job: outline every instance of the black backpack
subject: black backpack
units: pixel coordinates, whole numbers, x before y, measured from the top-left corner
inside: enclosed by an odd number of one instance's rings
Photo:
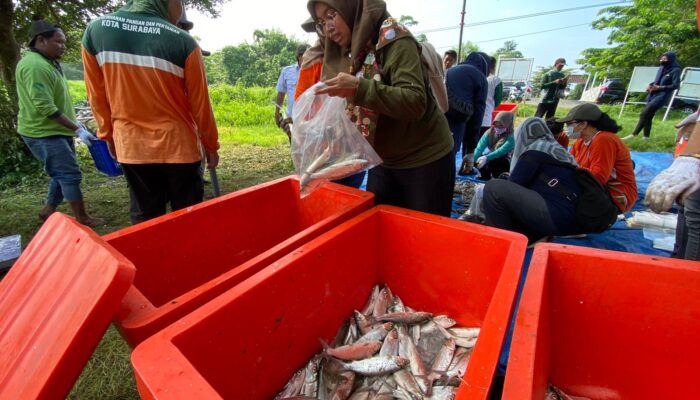
[[[580,233],[600,233],[610,228],[616,221],[620,211],[613,201],[605,187],[587,170],[583,168],[576,167],[570,164],[556,161],[538,159],[539,162],[556,165],[574,170],[574,175],[581,191],[579,196],[560,185],[558,180],[551,177],[544,173],[539,174],[540,179],[548,185],[556,190],[568,200],[575,204],[576,219],[578,226],[584,231]]]

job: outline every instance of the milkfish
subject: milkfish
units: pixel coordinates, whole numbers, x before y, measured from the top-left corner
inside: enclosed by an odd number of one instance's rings
[[[453,400],[460,387],[481,329],[457,326],[457,322],[446,315],[437,315],[424,311],[417,311],[406,304],[386,286],[373,286],[365,304],[353,313],[337,332],[331,345],[320,339],[322,350],[319,354],[312,357],[309,363],[297,371],[275,399],[300,400],[388,400],[396,398],[410,400]]]

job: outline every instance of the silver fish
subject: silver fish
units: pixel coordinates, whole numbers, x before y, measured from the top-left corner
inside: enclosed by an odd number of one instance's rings
[[[377,321],[371,316],[364,314],[359,311],[355,310],[354,313],[355,320],[359,329],[360,333],[364,335],[368,332]]]
[[[333,348],[329,346],[326,342],[321,339],[319,339],[324,349],[325,353],[336,358],[347,361],[358,360],[370,357],[376,353],[383,345],[381,341],[359,341],[351,344]]]
[[[364,315],[369,315],[372,313],[375,304],[379,295],[380,289],[379,285],[375,285],[372,290],[370,297],[366,305],[359,311]]]
[[[434,381],[440,378],[444,374],[446,373],[450,366],[453,359],[456,347],[455,340],[451,338],[446,340],[443,344],[435,359],[431,368],[431,371],[428,377],[428,384],[432,387]]]
[[[451,336],[455,337],[468,338],[473,338],[478,336],[480,332],[480,328],[470,328],[452,327],[447,330]]]
[[[318,394],[318,387],[320,367],[319,366],[321,358],[315,357],[306,365],[306,370],[304,382],[301,393],[301,395],[308,396],[316,397]]]
[[[417,348],[408,334],[405,326],[400,326],[397,328],[399,337],[399,356],[407,358],[410,362],[410,371],[416,378],[418,384],[421,389],[422,393],[429,394],[430,389],[426,380],[428,373],[423,360]]]
[[[348,327],[348,330],[344,340],[343,343],[345,345],[351,344],[358,340],[361,335],[359,331],[359,329],[355,323],[350,323]]]
[[[340,361],[338,361],[345,369],[366,376],[374,376],[390,374],[406,366],[410,362],[406,359],[398,356],[390,357],[379,357],[370,358],[363,360],[355,361],[347,363]]]
[[[433,391],[430,397],[426,397],[426,400],[451,400],[455,399],[458,389],[457,387],[449,386],[437,386],[433,387]]]
[[[380,349],[379,354],[381,356],[398,356],[398,345],[399,347],[398,333],[396,329],[392,329],[387,335]]]
[[[334,163],[310,175],[310,180],[321,179],[335,180],[364,169],[368,165],[368,161],[363,159],[350,159]]]
[[[456,325],[456,321],[448,316],[446,315],[440,315],[433,317],[433,322],[434,322],[445,329],[450,328]]]
[[[392,375],[395,380],[397,384],[397,388],[400,393],[407,393],[410,399],[412,400],[416,398],[421,399],[422,397],[422,390],[419,385],[415,378],[410,372],[405,369],[401,369]],[[396,395],[395,391],[393,395]]]
[[[369,341],[383,341],[387,335],[389,331],[391,331],[394,327],[394,323],[388,322],[383,324],[374,326],[370,331],[360,337],[356,342]]]
[[[406,324],[408,325],[419,324],[431,319],[433,314],[426,312],[415,312],[411,313],[407,312],[394,312],[392,313],[387,313],[383,315],[376,317],[377,321],[388,322],[392,322]]]
[[[375,318],[385,314],[390,304],[392,303],[393,299],[391,292],[389,291],[387,287],[381,289],[373,311],[373,315]]]
[[[436,356],[444,341],[452,336],[444,334],[444,329],[440,328],[436,323],[431,320],[419,326],[420,328],[420,337],[416,345],[420,352],[426,365],[432,365]]]
[[[340,374],[343,379],[341,383],[337,385],[329,397],[330,400],[346,400],[350,397],[355,381],[355,373],[348,371]]]
[[[304,383],[305,378],[306,368],[301,368],[303,369],[298,370],[288,382],[283,389],[275,398],[275,400],[278,400],[295,396],[300,394]]]
[[[392,305],[393,312],[406,312],[405,306],[404,305],[402,301],[398,296],[394,296],[393,307]]]

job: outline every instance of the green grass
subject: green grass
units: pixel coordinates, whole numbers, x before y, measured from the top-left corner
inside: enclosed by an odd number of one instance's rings
[[[225,85],[210,88],[212,103],[219,126],[221,147],[220,152],[221,159],[218,172],[222,193],[227,193],[293,173],[287,136],[273,124],[274,110],[272,103],[275,93],[273,88],[245,88]],[[73,388],[69,399],[138,399],[129,357],[130,349],[114,328],[110,327]],[[105,177],[96,171],[84,146],[78,146],[79,160],[84,173],[83,188],[88,209],[93,214],[107,219],[108,224],[95,230],[102,235],[129,226],[129,204],[128,191],[123,177]],[[43,176],[26,180],[17,186],[0,190],[0,237],[20,233],[25,247],[41,226],[37,215],[46,192],[47,178]],[[631,149],[638,151],[670,151],[674,148],[675,131],[672,125],[683,117],[679,114],[672,114],[668,122],[660,122],[661,116],[655,121],[651,140],[647,142],[637,139],[627,142]],[[623,125],[622,137],[636,125],[640,109],[632,107],[618,120],[619,107],[604,107],[605,111]],[[85,87],[81,81],[68,82],[74,101],[86,99]],[[536,106],[522,104],[517,111],[518,123],[535,113]],[[212,197],[211,186],[205,186],[205,198]],[[558,116],[564,116],[569,110],[561,107],[557,111]],[[69,212],[64,204],[58,211]]]
[[[662,121],[663,114],[660,110],[654,120],[650,140],[644,141],[641,137],[641,135],[625,142],[631,150],[641,152],[672,152],[675,148],[675,142],[676,132],[674,125],[685,117],[686,115],[676,111],[671,112],[667,121]],[[621,125],[623,129],[617,134],[622,137],[629,135],[636,125],[642,108],[641,106],[627,106],[623,115],[619,117],[620,106],[615,106],[605,105],[600,108],[608,114]],[[520,123],[525,118],[534,116],[536,110],[536,106],[528,104],[520,104],[516,112],[516,125]],[[566,115],[570,109],[559,106],[556,112],[556,117],[562,117]]]

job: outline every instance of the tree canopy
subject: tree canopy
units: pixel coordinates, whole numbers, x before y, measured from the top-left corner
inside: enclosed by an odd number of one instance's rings
[[[500,57],[503,58],[523,58],[522,52],[517,49],[518,44],[514,41],[505,41],[503,47],[497,49],[494,53],[490,54],[497,59]]]
[[[682,66],[700,66],[700,36],[697,31],[696,0],[635,0],[631,6],[624,5],[609,7],[601,10],[592,25],[596,30],[612,29],[607,42],[612,46],[607,48],[588,48],[582,52],[582,58],[576,61],[589,73],[597,72],[606,76],[627,79],[631,76],[634,66],[643,66],[658,65],[659,56],[666,51],[676,51]]]

